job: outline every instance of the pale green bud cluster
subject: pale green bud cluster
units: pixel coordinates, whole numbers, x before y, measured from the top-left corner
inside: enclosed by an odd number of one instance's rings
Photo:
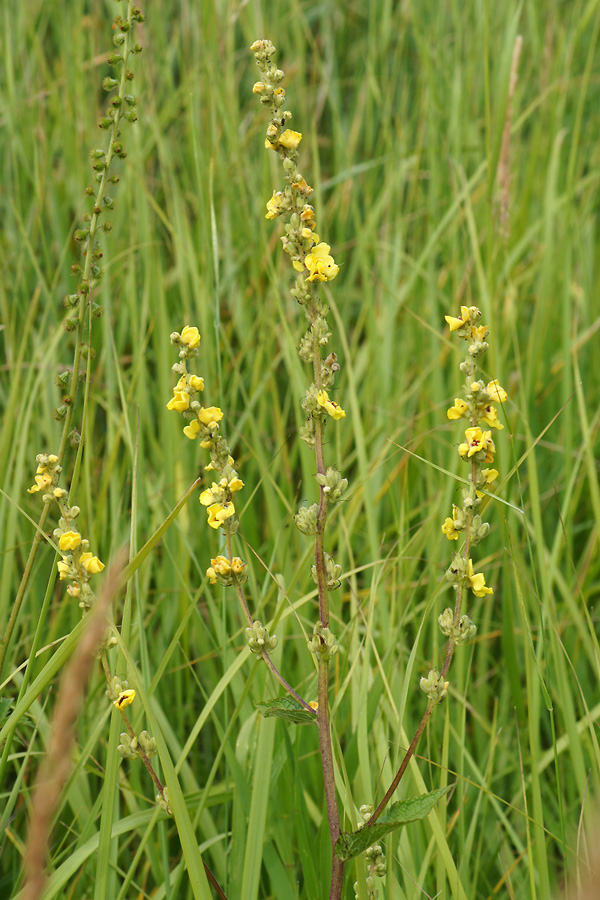
[[[375,877],[382,878],[386,875],[387,867],[384,852],[382,846],[378,844],[374,844],[366,849],[365,856],[368,867],[368,874],[366,880],[366,884],[369,900],[375,900],[379,896],[379,892],[376,886]],[[357,824],[359,830],[364,826],[371,816],[373,812],[373,806],[370,804],[365,804],[360,807],[359,811],[363,820]],[[358,882],[355,882],[354,887],[356,900],[359,898],[359,891]]]
[[[322,622],[317,622],[314,627],[313,632],[313,637],[307,644],[309,651],[318,658],[320,658],[324,661],[328,661],[336,655],[339,650],[339,645],[337,639],[333,634],[328,627],[323,626]]]
[[[326,585],[329,590],[334,590],[340,587],[340,577],[342,573],[342,567],[334,561],[334,560],[328,553],[324,552],[325,572],[325,579]],[[319,584],[317,568],[315,564],[311,568],[311,576],[315,584]]]
[[[116,701],[123,692],[129,689],[129,685],[127,680],[118,676],[114,676],[111,678],[105,693],[108,699],[112,702]]]
[[[159,792],[156,796],[156,801],[159,806],[167,815],[172,816],[173,812],[170,802],[169,795],[167,787],[163,787],[162,796]]]
[[[294,521],[298,529],[302,534],[309,535],[314,535],[316,532],[317,519],[319,510],[319,505],[315,503],[308,507],[300,507],[297,514],[294,517]]]
[[[464,557],[457,553],[454,557],[451,564],[445,572],[445,576],[447,580],[452,586],[457,587],[463,584],[466,577],[468,561]]]
[[[270,636],[268,631],[259,620],[255,620],[251,627],[245,628],[245,633],[248,640],[249,649],[261,659],[265,652],[272,652],[277,645],[278,640],[276,635]]]
[[[143,730],[139,735],[132,738],[126,731],[120,734],[120,743],[117,748],[120,755],[125,759],[131,759],[145,755],[148,759],[156,756],[158,752],[155,738],[150,736],[147,731]]]
[[[366,858],[372,866],[375,874],[379,877],[383,877],[386,873],[386,866],[385,857],[381,845],[375,844],[368,848],[365,853]]]
[[[430,701],[437,704],[446,696],[449,684],[438,671],[436,668],[429,671],[428,676],[420,678],[420,687],[428,697]]]
[[[324,474],[316,474],[315,478],[319,484],[323,487],[324,493],[326,493],[329,501],[338,502],[348,487],[348,480],[342,477],[338,470],[334,466],[329,466]]]
[[[456,645],[461,645],[466,644],[473,640],[477,632],[477,628],[470,618],[466,614],[460,617],[456,626],[454,624],[454,611],[448,607],[442,612],[438,618],[438,622],[441,630],[444,635],[452,639]]]

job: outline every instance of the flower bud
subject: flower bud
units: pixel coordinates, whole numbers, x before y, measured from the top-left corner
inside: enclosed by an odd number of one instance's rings
[[[420,687],[433,703],[438,703],[446,696],[449,683],[445,681],[436,668],[429,671],[428,676],[420,678]]]
[[[317,517],[319,508],[318,504],[314,503],[309,507],[301,507],[294,518],[295,525],[302,534],[309,535],[315,534],[316,530]]]

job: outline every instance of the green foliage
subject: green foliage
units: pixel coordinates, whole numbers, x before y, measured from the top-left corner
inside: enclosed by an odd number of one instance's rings
[[[276,699],[256,703],[255,706],[264,718],[274,717],[279,718],[291,723],[296,724],[316,723],[316,716],[305,709],[300,703],[290,696],[284,696]]]
[[[417,821],[429,815],[437,801],[449,791],[452,785],[422,795],[395,802],[389,806],[384,814],[372,826],[366,825],[357,831],[348,833],[342,833],[335,844],[335,853],[340,859],[347,861],[365,852],[367,848],[380,840],[387,835],[409,823]]]
[[[352,487],[334,511],[330,536],[343,571],[332,620],[341,648],[333,663],[334,759],[346,830],[356,826],[358,807],[382,797],[423,713],[419,677],[440,664],[443,645],[436,618],[447,605],[448,542],[440,530],[464,474],[455,461],[456,428],[444,418],[458,391],[460,348],[447,338],[443,315],[476,302],[493,332],[488,371],[509,391],[506,428],[497,444],[503,504],[491,502],[484,566],[494,597],[474,599],[467,612],[479,628],[474,643],[456,653],[446,700],[437,708],[402,788],[415,796],[457,782],[452,801],[386,839],[388,867],[380,898],[513,896],[541,900],[574,883],[600,786],[598,671],[600,355],[597,351],[599,274],[600,88],[596,74],[600,6],[587,0],[455,4],[260,0],[248,4],[161,1],[148,5],[134,84],[139,122],[127,132],[128,159],[119,162],[112,231],[103,237],[105,275],[97,297],[106,314],[93,322],[93,358],[77,496],[82,530],[105,563],[126,543],[136,571],[113,610],[142,692],[131,709],[136,730],[155,725],[176,799],[187,859],[175,822],[155,808],[153,787],[139,761],[122,761],[116,751],[121,728],[104,695],[103,675],[95,670],[78,724],[73,767],[53,823],[48,897],[192,897],[198,846],[231,900],[324,897],[330,857],[315,729],[285,728],[258,716],[254,703],[278,690],[266,668],[249,656],[242,619],[229,590],[209,585],[204,572],[222,548],[194,496],[166,530],[162,525],[207,461],[165,406],[172,393],[170,332],[195,323],[203,334],[199,360],[207,401],[221,407],[246,488],[240,523],[254,612],[279,638],[277,663],[302,697],[316,697],[316,680],[306,647],[315,617],[309,545],[291,520],[314,473],[314,459],[296,437],[307,375],[295,351],[305,327],[288,293],[291,276],[275,224],[263,217],[279,173],[261,145],[265,118],[250,90],[256,78],[250,45],[259,36],[277,45],[294,126],[304,134],[299,161],[316,190],[314,205],[341,272],[327,289],[341,370],[336,395],[348,415],[329,435]],[[72,364],[74,340],[61,327],[73,314],[61,303],[78,285],[68,270],[79,258],[73,237],[90,177],[89,150],[99,142],[112,15],[122,7],[76,0],[10,0],[2,6],[0,253],[0,630],[4,632],[39,518],[40,499],[29,495],[36,453],[55,450],[62,428],[50,415],[65,393],[53,383]],[[13,705],[2,725],[2,740],[12,734],[0,783],[1,897],[18,895],[34,777],[49,741],[58,675],[79,638],[79,609],[52,580],[55,552],[44,544],[36,559],[0,687]],[[496,175],[515,34],[524,40],[511,128],[510,235],[500,235]],[[355,879],[365,898],[363,860],[349,866],[347,900]],[[124,676],[126,662],[115,647],[110,660]],[[75,453],[68,451],[64,484],[72,478]]]

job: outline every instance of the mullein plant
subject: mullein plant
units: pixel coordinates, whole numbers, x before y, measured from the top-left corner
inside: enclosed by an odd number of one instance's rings
[[[285,218],[283,248],[290,257],[297,274],[291,293],[304,312],[309,325],[298,347],[299,357],[312,368],[312,382],[306,390],[302,405],[306,418],[298,436],[314,451],[319,502],[300,509],[294,520],[301,533],[314,537],[314,562],[310,573],[317,586],[319,612],[308,647],[316,662],[318,676],[317,721],[325,797],[332,849],[342,833],[335,783],[335,773],[329,716],[329,663],[338,651],[338,642],[330,627],[329,594],[340,586],[341,567],[325,548],[326,525],[329,508],[341,499],[349,484],[335,466],[326,464],[324,452],[325,429],[330,419],[337,423],[345,417],[345,410],[330,396],[339,367],[335,352],[326,353],[331,333],[326,317],[329,307],[319,292],[319,285],[337,278],[339,268],[330,252],[330,245],[320,239],[317,229],[314,207],[309,203],[313,190],[298,169],[298,149],[303,134],[287,127],[293,115],[285,107],[285,91],[281,85],[284,75],[273,60],[277,48],[268,40],[258,40],[251,46],[262,79],[254,84],[253,91],[270,113],[271,119],[266,131],[265,149],[276,153],[282,163],[285,185],[274,193],[266,205],[268,219]],[[343,885],[344,862],[332,852],[331,897],[340,897]]]
[[[342,497],[349,484],[334,466],[326,465],[324,457],[324,431],[330,417],[336,422],[345,417],[343,408],[329,396],[339,367],[335,353],[326,350],[331,334],[326,318],[328,307],[317,291],[321,283],[334,280],[339,271],[328,246],[317,234],[314,209],[309,201],[313,190],[298,169],[298,150],[303,134],[287,127],[292,113],[285,109],[284,73],[274,64],[275,47],[269,40],[257,40],[252,47],[261,76],[252,89],[271,114],[264,147],[279,155],[286,183],[267,202],[266,219],[285,218],[283,246],[298,274],[291,292],[304,311],[309,326],[298,347],[301,359],[312,366],[313,379],[301,404],[307,416],[299,437],[314,449],[320,502],[301,508],[294,519],[300,531],[315,538],[314,563],[310,572],[318,588],[319,614],[309,647],[318,664],[318,697],[317,716],[325,795],[332,848],[330,900],[342,896],[345,861],[364,853],[367,864],[366,888],[370,899],[378,896],[374,878],[384,876],[387,867],[379,839],[402,824],[424,817],[447,788],[387,807],[413,755],[435,706],[446,696],[449,685],[446,678],[456,646],[472,641],[477,629],[463,610],[466,590],[481,598],[492,593],[482,572],[475,572],[470,552],[490,531],[480,514],[481,500],[499,474],[492,466],[495,450],[491,429],[502,429],[495,403],[504,403],[508,397],[495,379],[486,384],[476,376],[478,360],[486,352],[488,328],[480,324],[481,312],[475,307],[462,307],[460,317],[446,316],[450,330],[468,342],[468,352],[460,367],[465,379],[464,398],[457,398],[448,413],[449,420],[464,419],[469,423],[457,452],[470,466],[468,482],[462,493],[462,504],[453,506],[453,515],[443,523],[443,532],[449,540],[463,539],[462,547],[457,551],[445,576],[456,591],[456,602],[439,616],[439,625],[448,642],[441,672],[433,668],[419,684],[428,697],[427,708],[392,783],[374,812],[369,805],[361,807],[357,832],[342,833],[335,783],[328,705],[329,682],[328,665],[339,646],[329,627],[329,593],[340,585],[341,568],[324,548],[328,508]]]
[[[81,245],[82,263],[72,266],[72,273],[80,279],[76,291],[65,298],[65,306],[73,312],[65,321],[66,332],[75,332],[76,342],[72,372],[65,372],[58,376],[58,387],[69,390],[54,416],[63,422],[63,435],[58,454],[38,454],[35,481],[28,493],[41,493],[45,515],[54,501],[61,514],[53,534],[60,552],[57,568],[60,581],[67,581],[67,593],[77,601],[84,615],[93,607],[95,596],[89,580],[104,569],[104,564],[89,550],[89,541],[82,536],[75,524],[81,509],[69,502],[69,493],[59,485],[63,459],[68,443],[81,447],[78,430],[71,428],[78,383],[82,379],[85,384],[84,409],[90,382],[92,320],[103,312],[93,298],[94,291],[102,276],[100,261],[104,255],[99,244],[99,235],[112,229],[105,216],[116,204],[107,190],[119,182],[119,176],[110,172],[113,161],[126,159],[127,154],[121,138],[121,127],[124,121],[134,124],[137,120],[136,100],[129,90],[134,74],[128,67],[130,57],[141,52],[142,46],[133,42],[133,29],[146,18],[139,8],[129,0],[125,17],[117,15],[114,20],[114,50],[107,59],[118,77],[105,76],[102,88],[111,95],[106,113],[99,121],[99,127],[109,135],[106,149],[93,149],[90,154],[95,185],[85,189],[91,207],[83,216],[82,226],[75,231],[74,240]],[[106,695],[121,716],[126,730],[121,733],[118,751],[124,759],[141,759],[157,789],[156,801],[165,812],[172,814],[167,788],[160,781],[150,761],[157,753],[156,741],[145,730],[136,735],[126,711],[137,695],[125,678],[111,674],[107,650],[116,644],[116,639],[108,635],[97,651],[107,683]],[[80,372],[81,357],[87,359],[87,371]],[[71,492],[76,488],[72,479]]]
[[[44,505],[33,544],[0,649],[0,672],[50,511],[55,503],[60,513],[57,527],[53,533],[59,555],[55,571],[61,582],[67,582],[66,592],[76,600],[84,615],[94,606],[95,596],[90,581],[104,569],[104,564],[90,549],[89,541],[81,535],[76,523],[81,510],[68,499],[76,488],[83,446],[81,430],[73,426],[79,383],[84,382],[83,408],[85,412],[90,383],[92,352],[92,321],[103,312],[93,298],[102,274],[100,262],[103,256],[99,241],[100,234],[108,232],[112,227],[105,217],[116,205],[108,190],[119,182],[119,176],[113,172],[115,160],[125,160],[127,153],[122,142],[121,129],[124,122],[136,123],[136,99],[130,91],[134,73],[129,67],[132,57],[141,52],[142,47],[133,40],[135,26],[146,18],[135,3],[128,0],[125,16],[117,15],[114,20],[113,50],[107,60],[117,77],[106,76],[102,83],[103,89],[111,95],[106,113],[99,121],[99,127],[108,134],[105,148],[94,149],[90,153],[94,184],[84,190],[90,205],[74,235],[74,240],[80,245],[82,261],[71,267],[79,282],[74,292],[65,298],[65,305],[70,312],[64,322],[65,330],[76,337],[72,369],[59,374],[57,384],[64,396],[53,416],[63,424],[58,452],[38,454],[34,483],[27,493],[40,494]],[[167,813],[171,813],[167,790],[161,783],[149,760],[157,754],[156,741],[144,730],[136,735],[126,712],[136,695],[125,679],[111,674],[107,652],[117,641],[108,634],[97,652],[107,683],[106,695],[121,715],[126,730],[120,736],[119,754],[127,759],[139,757],[146,767],[157,789],[157,802]],[[58,484],[68,448],[78,450],[69,492]],[[11,741],[12,733],[4,747],[1,769],[3,773]],[[39,636],[37,632],[29,660],[34,660]],[[28,684],[29,668],[28,663],[22,690]]]
[[[105,114],[99,121],[99,128],[107,134],[106,146],[90,150],[93,183],[84,190],[90,208],[83,214],[81,226],[76,229],[73,236],[81,251],[81,262],[73,265],[71,271],[78,281],[75,290],[63,299],[68,312],[64,324],[65,331],[74,334],[75,342],[72,368],[59,373],[56,383],[63,396],[53,415],[63,426],[55,463],[62,466],[68,448],[77,448],[77,454],[72,489],[76,487],[82,452],[81,430],[73,426],[80,381],[84,383],[84,410],[86,406],[91,377],[92,343],[92,321],[102,314],[102,308],[95,302],[94,295],[102,276],[101,262],[103,254],[99,241],[101,233],[111,231],[112,225],[106,218],[114,208],[115,202],[109,191],[119,182],[119,176],[113,171],[115,161],[125,159],[127,155],[120,130],[125,122],[133,124],[137,121],[136,100],[130,89],[134,74],[130,67],[131,58],[143,50],[134,40],[134,29],[146,19],[133,0],[128,0],[125,15],[116,14],[113,24],[113,50],[106,59],[117,77],[105,76],[102,88],[111,95]],[[0,644],[0,675],[40,544],[52,503],[51,498],[45,501],[31,549],[4,634]]]
[[[173,332],[170,337],[172,345],[178,349],[179,361],[172,366],[172,370],[179,378],[173,389],[173,395],[166,405],[168,410],[181,413],[186,423],[182,433],[191,441],[198,440],[201,448],[209,452],[210,460],[203,468],[213,479],[211,485],[200,494],[199,501],[207,510],[208,525],[215,530],[222,530],[224,537],[224,552],[212,559],[206,573],[211,585],[220,584],[235,589],[244,616],[247,622],[246,635],[250,651],[265,663],[296,704],[312,719],[315,715],[314,704],[307,703],[287,682],[272,661],[270,653],[277,645],[277,635],[271,635],[262,622],[253,618],[246,599],[243,586],[247,579],[247,564],[233,552],[233,538],[239,528],[239,507],[238,494],[245,486],[238,473],[238,465],[220,428],[224,413],[219,407],[203,405],[197,397],[204,389],[204,379],[188,369],[189,361],[198,356],[201,337],[196,326],[185,325],[180,332]]]
[[[341,568],[326,547],[326,524],[330,507],[341,500],[349,484],[336,467],[325,462],[324,437],[330,418],[336,424],[347,415],[332,395],[335,378],[340,369],[335,352],[326,351],[331,334],[326,317],[329,308],[319,292],[321,283],[333,281],[340,272],[328,245],[318,235],[314,207],[309,203],[313,190],[298,169],[298,149],[303,135],[287,126],[293,114],[284,108],[283,72],[272,61],[276,50],[269,40],[257,40],[252,46],[261,77],[252,89],[271,114],[264,145],[281,159],[285,183],[266,203],[266,219],[284,219],[283,246],[297,274],[291,293],[303,310],[309,325],[297,348],[301,359],[312,367],[312,379],[301,402],[306,419],[298,435],[314,452],[319,501],[299,509],[294,521],[300,532],[314,538],[314,554],[311,575],[317,587],[319,613],[308,646],[317,666],[318,700],[307,702],[286,682],[269,657],[278,640],[260,621],[253,619],[244,591],[248,565],[234,553],[233,541],[239,526],[239,492],[244,487],[236,462],[222,430],[223,411],[218,407],[206,406],[197,398],[205,388],[203,378],[189,371],[188,364],[199,353],[200,337],[197,327],[188,325],[171,334],[171,343],[178,349],[179,361],[172,366],[178,379],[166,408],[182,414],[185,422],[182,433],[211,454],[206,469],[212,482],[198,498],[207,511],[209,527],[223,532],[224,551],[212,559],[206,573],[210,583],[235,588],[247,626],[248,648],[267,665],[290,696],[258,705],[264,715],[276,715],[289,721],[317,723],[325,797],[332,849],[330,900],[342,897],[345,862],[364,854],[366,865],[364,884],[370,900],[377,896],[376,879],[385,876],[386,864],[380,840],[391,831],[426,816],[450,787],[389,805],[435,707],[448,693],[447,675],[456,646],[472,640],[477,629],[463,611],[465,590],[480,598],[492,593],[482,573],[475,573],[470,551],[484,538],[490,527],[481,520],[480,503],[498,474],[491,466],[495,450],[490,430],[502,428],[495,403],[503,404],[507,395],[495,380],[486,384],[477,378],[477,360],[487,349],[487,328],[478,324],[481,314],[475,307],[462,308],[460,317],[446,317],[451,330],[470,343],[461,370],[465,376],[464,399],[456,399],[447,418],[466,420],[465,440],[458,448],[459,456],[471,465],[462,500],[443,524],[443,532],[450,541],[464,539],[446,574],[457,594],[454,609],[449,607],[439,617],[440,628],[448,640],[443,666],[420,680],[428,699],[426,711],[389,789],[376,809],[366,804],[357,811],[358,828],[352,832],[342,833],[329,716],[329,663],[338,651],[338,642],[330,627],[329,594],[340,586]]]

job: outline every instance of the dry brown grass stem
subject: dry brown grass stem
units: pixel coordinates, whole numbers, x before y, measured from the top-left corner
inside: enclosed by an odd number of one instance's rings
[[[518,78],[518,67],[523,42],[520,34],[515,39],[512,57],[505,119],[497,173],[500,192],[499,228],[501,236],[507,241],[510,234],[510,134],[512,122],[512,106],[514,94]]]
[[[126,561],[124,554],[120,554],[105,576],[102,589],[92,610],[86,618],[86,625],[78,646],[62,677],[54,713],[48,750],[39,770],[34,788],[28,836],[24,856],[25,882],[21,900],[38,900],[42,893],[46,882],[46,858],[52,832],[52,820],[71,766],[71,751],[75,739],[74,726],[83,705],[85,689],[100,645],[105,636],[108,623],[107,616],[110,605],[119,588],[119,580]]]

